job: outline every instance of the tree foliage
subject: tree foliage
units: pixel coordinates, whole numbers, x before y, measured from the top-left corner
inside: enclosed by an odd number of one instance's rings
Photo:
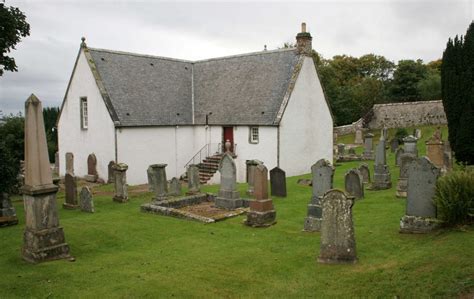
[[[2,76],[5,70],[14,72],[18,70],[14,58],[6,55],[16,48],[14,47],[20,42],[23,37],[29,36],[30,32],[30,26],[26,21],[26,17],[17,7],[6,7],[4,3],[0,3],[0,76]]]
[[[454,39],[449,39],[445,50],[443,54],[443,61],[441,67],[441,86],[443,103],[448,122],[449,138],[450,143],[456,158],[460,162],[470,164],[474,164],[474,23],[471,23],[464,38],[456,36]]]

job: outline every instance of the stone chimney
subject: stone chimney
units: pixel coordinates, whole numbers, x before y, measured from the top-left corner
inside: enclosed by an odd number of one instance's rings
[[[306,23],[303,22],[301,25],[301,32],[297,34],[296,39],[297,43],[297,47],[298,53],[304,55],[311,56],[312,52],[312,37],[310,33],[306,31]]]

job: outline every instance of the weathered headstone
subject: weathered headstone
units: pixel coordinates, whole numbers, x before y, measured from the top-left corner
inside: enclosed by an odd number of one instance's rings
[[[354,145],[355,144],[363,144],[363,133],[361,128],[356,128],[355,135]]]
[[[97,165],[97,159],[95,155],[96,154],[90,154],[87,159],[88,173],[85,177],[85,180],[89,182],[96,182],[97,178],[98,180]]]
[[[76,177],[72,174],[70,173],[66,173],[64,182],[65,186],[65,201],[63,204],[63,208],[68,209],[75,209],[79,208],[78,202],[77,199],[77,181]]]
[[[414,136],[415,138],[420,139],[422,137],[421,130],[419,129],[415,129],[414,132]]]
[[[401,162],[401,156],[405,153],[404,148],[398,148],[395,153],[395,164],[396,166],[400,166]]]
[[[360,199],[364,197],[364,188],[363,177],[361,173],[360,173],[358,169],[350,169],[345,175],[345,189],[348,194],[355,197],[355,199]]]
[[[358,169],[361,174],[363,178],[363,183],[368,184],[366,183],[371,183],[370,172],[370,170],[368,164],[364,163],[361,163],[358,168]]]
[[[374,135],[372,133],[368,133],[365,135],[364,144],[364,150],[363,155],[364,159],[370,160],[374,158],[373,145],[373,139]]]
[[[110,161],[108,165],[108,176],[107,183],[113,183],[114,181],[114,171],[113,166],[115,165],[115,161]]]
[[[71,258],[69,251],[69,247],[65,240],[63,228],[59,226],[59,220],[56,205],[56,195],[58,187],[53,184],[48,154],[42,107],[41,103],[36,96],[31,95],[25,103],[25,154],[25,184],[22,189],[25,211],[25,229],[23,241],[22,256],[24,260],[34,263],[50,260],[58,259]]]
[[[405,216],[403,216],[400,222],[400,233],[427,233],[433,230],[439,225],[439,221],[436,219],[437,215],[436,207],[433,201],[433,198],[435,194],[436,182],[441,170],[431,163],[428,158],[423,157],[417,159],[411,163],[408,168],[408,184],[406,208]]]
[[[439,127],[434,133],[432,137],[426,142],[426,155],[435,166],[439,168],[443,168],[444,164],[444,155],[445,149],[444,144],[442,140],[441,131]]]
[[[221,177],[220,189],[219,190],[218,195],[215,200],[215,205],[220,208],[229,209],[233,209],[238,208],[243,206],[243,201],[240,197],[240,193],[237,189],[236,180],[236,166],[234,161],[232,157],[229,153],[225,153],[222,158],[219,165],[219,170]]]
[[[381,131],[381,139],[383,138],[384,140],[388,140],[388,128],[384,127],[383,127]]]
[[[337,145],[338,149],[338,155],[341,156],[345,155],[345,144],[341,143]]]
[[[129,166],[123,163],[118,163],[114,165],[114,179],[115,191],[115,195],[113,198],[114,201],[121,203],[127,202],[128,200],[128,190],[126,178],[126,172]]]
[[[187,195],[192,195],[200,192],[200,183],[199,168],[196,164],[192,164],[188,166],[187,172],[188,186],[188,190]]]
[[[15,208],[12,206],[10,198],[8,194],[4,192],[0,192],[0,227],[9,226],[18,224],[18,219],[17,217]]]
[[[374,179],[371,188],[374,190],[378,190],[389,189],[392,185],[391,180],[391,176],[390,172],[389,167],[386,162],[386,155],[385,140],[382,136],[376,148],[376,151],[374,167]]]
[[[155,183],[153,181],[153,169],[150,165],[147,169],[148,186],[149,190],[149,191],[154,192],[154,187]]]
[[[151,188],[155,193],[154,199],[155,201],[166,200],[168,196],[168,188],[166,174],[166,168],[167,164],[152,164],[154,165],[150,165],[148,169],[151,171],[149,173],[151,177],[151,183],[153,187]]]
[[[60,164],[58,163],[60,163],[59,158],[59,152],[57,151],[55,152],[54,165],[54,174],[55,176],[59,175]]]
[[[253,195],[254,189],[254,174],[256,166],[264,163],[261,161],[257,160],[253,159],[255,160],[247,160],[246,163],[246,174],[247,178],[248,188],[246,193],[249,195]]]
[[[247,218],[245,222],[246,225],[254,227],[265,227],[270,226],[276,223],[276,212],[274,209],[272,199],[268,195],[268,169],[262,164],[258,164],[255,170],[255,189],[254,193],[255,199],[250,202],[250,210],[247,214]]]
[[[334,146],[336,143],[337,145],[338,133],[334,131],[333,134],[333,142]]]
[[[320,203],[320,197],[322,197],[327,190],[332,189],[333,185],[334,168],[328,160],[322,159],[314,164],[311,168],[312,176],[312,197],[310,202],[308,205],[308,210],[304,225],[304,231],[312,232],[315,231],[320,231],[321,227],[322,213],[322,209]]]
[[[66,173],[69,173],[74,174],[74,157],[73,153],[69,152],[65,154],[66,168]]]
[[[399,178],[397,182],[397,185],[396,196],[404,198],[407,197],[408,174],[408,171],[410,163],[411,163],[417,159],[415,155],[408,153],[406,154],[402,154],[400,160],[400,171]]]
[[[80,205],[81,211],[90,213],[94,213],[95,212],[93,199],[92,194],[88,186],[83,186],[80,193]]]
[[[413,154],[417,157],[418,157],[417,140],[418,139],[411,135],[407,136],[408,137],[403,138],[404,146],[404,153],[409,153]]]
[[[173,177],[170,182],[170,189],[168,194],[172,196],[181,196],[182,191],[181,190],[181,183],[178,178],[174,177]]]
[[[332,264],[352,264],[357,262],[356,246],[352,216],[352,209],[354,202],[354,197],[346,194],[339,190],[334,189],[327,191],[321,199],[321,203],[324,217],[323,217],[321,229],[320,254],[318,260],[319,263]]]
[[[391,152],[394,153],[399,147],[399,142],[398,138],[393,138],[390,142],[390,144]]]
[[[271,170],[270,171],[271,196],[285,197],[287,196],[286,181],[286,176],[285,171],[284,171],[278,167],[276,167]]]

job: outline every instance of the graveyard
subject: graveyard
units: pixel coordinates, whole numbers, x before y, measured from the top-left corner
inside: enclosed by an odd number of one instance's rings
[[[311,179],[310,168],[315,161],[308,161],[308,174],[287,178],[287,198],[271,196],[276,212],[276,223],[266,228],[254,228],[244,225],[245,214],[211,224],[142,212],[140,206],[151,202],[155,194],[142,185],[128,187],[128,201],[124,203],[114,202],[114,184],[91,185],[94,201],[95,214],[62,208],[66,198],[63,188],[56,197],[60,221],[73,258],[32,265],[21,260],[22,235],[25,228],[23,203],[20,196],[11,196],[20,224],[2,229],[0,261],[2,296],[13,297],[145,297],[315,297],[329,296],[352,297],[398,296],[402,297],[437,296],[443,297],[472,296],[474,257],[474,232],[472,226],[463,226],[450,229],[442,229],[426,234],[400,234],[400,220],[405,213],[406,198],[395,197],[399,170],[395,165],[395,154],[387,150],[387,164],[391,172],[391,188],[382,190],[364,190],[364,198],[355,200],[352,210],[358,263],[351,265],[327,265],[316,262],[320,252],[321,232],[304,232],[303,227],[312,192],[311,187],[297,184],[298,179]],[[359,167],[361,161],[335,163],[334,187],[344,191],[344,176],[350,169]],[[426,153],[425,143],[434,133],[436,127],[421,127],[422,136],[417,145],[421,157]],[[200,192],[219,194],[219,185],[203,185]],[[247,198],[247,184],[237,184],[241,198]],[[353,143],[354,135],[340,136],[337,143]],[[380,131],[374,130],[374,144],[378,142]],[[367,163],[373,176],[373,161],[368,159]],[[360,145],[354,151],[360,155],[364,149]],[[447,136],[447,127],[442,127],[443,136]],[[78,190],[86,183],[80,180]],[[392,137],[395,129],[387,133]]]

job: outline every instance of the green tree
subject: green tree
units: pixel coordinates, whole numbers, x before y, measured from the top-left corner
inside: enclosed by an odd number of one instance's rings
[[[422,98],[419,91],[417,87],[418,83],[424,79],[425,79],[428,73],[428,67],[423,64],[422,60],[419,59],[415,61],[413,60],[403,60],[399,61],[396,69],[393,74],[393,79],[391,83],[390,90],[390,96],[392,100],[399,102],[405,102],[421,100]]]
[[[20,115],[16,116],[8,116],[4,118],[4,123],[0,125],[0,192],[4,192],[11,193],[16,185],[16,180],[20,167],[20,160],[24,160],[24,118]]]
[[[417,87],[418,92],[422,100],[441,100],[441,76],[439,72],[430,70],[425,78],[418,82]]]
[[[43,109],[43,114],[46,134],[48,146],[48,152],[50,161],[54,161],[54,156],[57,149],[57,134],[56,123],[59,113],[59,107],[47,107]]]
[[[18,70],[14,58],[6,55],[15,49],[16,44],[20,42],[23,37],[29,36],[30,32],[30,25],[26,21],[26,17],[17,7],[6,7],[4,3],[0,3],[0,67],[0,76],[2,76],[5,70],[14,72]]]

